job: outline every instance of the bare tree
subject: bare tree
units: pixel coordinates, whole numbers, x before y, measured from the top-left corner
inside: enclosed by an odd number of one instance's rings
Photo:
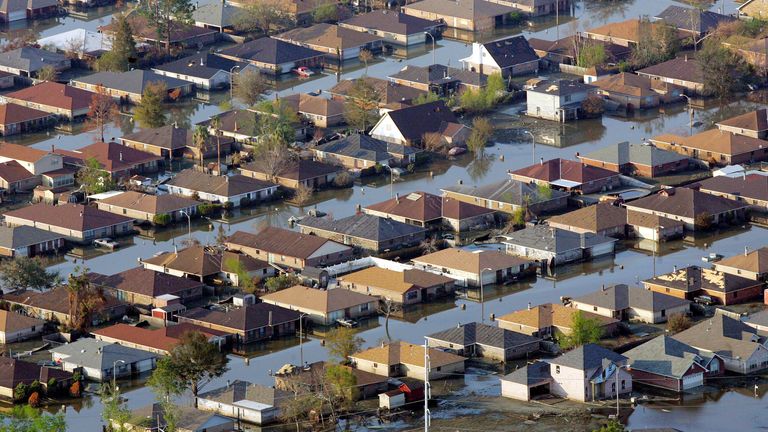
[[[368,67],[369,61],[373,60],[374,56],[372,52],[370,50],[364,49],[360,51],[359,56],[360,61],[364,62],[365,68],[365,76],[369,75],[368,74]]]
[[[117,105],[102,85],[97,85],[89,106],[89,111],[87,117],[87,125],[93,128],[98,132],[101,142],[105,141],[105,131],[109,123],[119,118],[119,111]]]

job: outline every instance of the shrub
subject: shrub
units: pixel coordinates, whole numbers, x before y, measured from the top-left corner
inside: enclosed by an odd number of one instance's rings
[[[81,385],[80,381],[75,381],[70,387],[69,392],[71,397],[80,397],[81,395]]]
[[[351,186],[353,182],[351,174],[347,171],[341,171],[335,177],[333,182],[334,186],[339,187],[347,187]]]
[[[28,400],[28,404],[32,407],[38,407],[40,403],[40,396],[38,392],[34,392],[29,396]]]
[[[240,201],[240,207],[247,207],[251,205],[252,204],[251,199],[247,197],[243,197]]]
[[[591,118],[598,117],[603,114],[604,110],[604,102],[602,98],[596,95],[591,95],[582,102],[581,109],[583,117]]]
[[[170,215],[166,214],[158,214],[153,217],[153,224],[160,226],[165,226],[169,224],[171,220],[171,219]]]
[[[266,289],[270,292],[274,292],[282,290],[298,284],[301,282],[297,276],[284,274],[278,276],[267,279],[264,285]]]
[[[415,164],[413,163],[409,163],[406,168],[409,173],[413,173],[415,170]]]
[[[233,209],[234,208],[234,204],[231,202],[227,202],[222,205],[221,205],[218,207],[225,209],[223,210],[229,211]]]
[[[667,328],[668,332],[673,334],[678,333],[687,329],[691,327],[692,323],[690,319],[686,315],[682,313],[677,313],[669,316],[667,324]]]
[[[29,386],[23,383],[19,383],[14,389],[14,399],[18,401],[22,401],[26,399],[27,399],[29,391]]]
[[[208,216],[216,212],[220,209],[220,205],[216,204],[209,203],[205,203],[198,206],[198,211],[200,214],[204,216]]]

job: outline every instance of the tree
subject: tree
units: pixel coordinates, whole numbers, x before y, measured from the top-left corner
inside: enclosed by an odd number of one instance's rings
[[[167,88],[165,83],[161,82],[152,82],[147,85],[143,91],[141,100],[134,110],[134,116],[141,126],[147,128],[156,128],[165,125],[166,121],[166,111],[163,106],[167,93]]]
[[[339,17],[339,13],[338,8],[335,2],[331,3],[327,3],[319,6],[313,12],[313,21],[316,23],[333,22],[338,21]]]
[[[102,417],[106,424],[106,432],[128,432],[127,424],[131,419],[131,412],[127,407],[125,401],[122,397],[119,387],[110,383],[102,383],[100,389],[99,395],[102,403]]]
[[[237,31],[249,33],[255,32],[258,30],[262,31],[265,35],[269,35],[271,28],[275,27],[279,27],[286,24],[286,17],[289,13],[284,4],[278,0],[266,0],[252,3],[245,7],[243,11],[235,15],[233,25]]]
[[[604,111],[604,103],[603,99],[599,96],[595,95],[590,95],[582,102],[581,109],[582,114],[584,118],[593,118],[598,117],[602,115]]]
[[[234,83],[233,96],[249,107],[255,106],[263,98],[263,94],[267,91],[268,85],[266,81],[258,71],[251,70],[247,70],[237,74]]]
[[[698,64],[702,74],[705,93],[721,98],[727,97],[744,88],[751,70],[742,56],[723,46],[719,39],[707,39],[697,56]]]
[[[308,202],[312,197],[313,193],[313,189],[309,187],[302,183],[303,184],[299,184],[294,193],[294,201],[300,206],[302,206]]]
[[[210,136],[207,127],[199,125],[195,128],[192,138],[194,148],[197,150],[199,157],[199,165],[203,168],[204,162],[204,155],[208,147],[208,143]]]
[[[603,330],[598,320],[585,317],[582,311],[577,311],[572,314],[571,327],[570,333],[561,337],[559,341],[562,348],[574,348],[589,343],[596,343],[603,337]]]
[[[102,286],[91,284],[87,268],[76,267],[69,277],[66,287],[68,293],[69,315],[69,327],[74,330],[82,333],[86,333],[93,321],[93,317],[99,312],[106,302],[106,298]]]
[[[169,401],[174,397],[183,394],[186,389],[183,384],[179,379],[178,374],[173,370],[174,366],[170,357],[163,357],[157,360],[156,368],[148,380],[147,384],[155,394],[158,400]]]
[[[115,30],[111,49],[102,55],[97,62],[97,69],[100,71],[106,71],[121,72],[128,71],[137,58],[136,45],[131,26],[127,18],[124,14],[118,14],[113,20],[113,25]]]
[[[55,414],[47,413],[27,405],[23,406],[17,406],[12,409],[10,415],[4,415],[0,420],[0,432],[67,432],[67,424],[63,412],[59,412]]]
[[[237,287],[246,293],[254,293],[256,288],[253,278],[249,273],[245,265],[242,261],[235,258],[229,258],[225,263],[228,270],[234,273],[237,277]]]
[[[356,79],[349,93],[344,105],[344,117],[350,127],[359,131],[364,131],[373,126],[379,117],[378,112],[378,107],[382,97],[378,90],[368,81],[364,79]]]
[[[87,117],[89,126],[94,128],[99,134],[101,143],[105,141],[105,131],[109,123],[119,118],[119,113],[117,105],[102,85],[97,85],[89,106],[89,111]]]
[[[608,58],[607,54],[605,50],[605,46],[601,43],[578,37],[573,38],[575,44],[580,43],[576,41],[582,41],[576,55],[576,65],[583,68],[590,68],[603,65],[607,62]]]
[[[341,364],[349,363],[349,356],[359,351],[365,341],[361,337],[357,336],[354,330],[346,327],[339,327],[329,331],[326,337],[326,345],[330,357],[335,361]]]
[[[467,140],[467,147],[474,153],[476,157],[481,158],[484,154],[485,148],[493,133],[494,128],[490,121],[484,117],[476,117],[473,121],[472,130]]]
[[[553,193],[552,189],[549,184],[545,183],[537,185],[536,193],[538,201],[546,201],[552,198]]]
[[[25,289],[29,289],[42,290],[50,288],[61,282],[61,278],[58,272],[54,271],[47,271],[44,264],[40,258],[32,258],[24,256],[0,262],[0,280],[4,288],[8,288],[12,290]]]
[[[36,76],[38,80],[43,81],[55,81],[58,76],[58,71],[53,67],[49,65],[45,65],[38,71]]]
[[[286,422],[295,423],[297,432],[301,432],[300,424],[308,419],[311,412],[321,410],[322,406],[322,400],[313,393],[301,393],[295,392],[294,397],[285,401],[281,408],[281,418]]]
[[[639,29],[640,34],[638,43],[632,47],[631,62],[635,68],[641,68],[663,62],[674,57],[679,47],[679,41],[677,31],[674,27],[660,22],[652,23],[646,19],[642,19],[639,25]]]
[[[359,56],[360,61],[364,62],[365,68],[365,72],[364,76],[368,76],[368,65],[371,60],[373,60],[374,56],[372,52],[370,50],[364,49],[360,51]],[[330,5],[335,8],[335,4]]]
[[[699,229],[710,229],[713,223],[713,218],[712,214],[706,211],[702,211],[702,212],[696,215],[694,219],[694,225]]]
[[[624,432],[625,430],[624,426],[616,420],[611,420],[600,428],[592,431],[595,432]]]
[[[289,143],[294,141],[296,136],[296,124],[300,122],[297,111],[282,100],[278,100],[271,101],[263,101],[257,105],[256,110],[259,114],[256,119],[255,126],[255,131],[259,146],[265,146],[266,149],[272,149],[283,150]],[[257,161],[259,157],[256,153],[254,155]]]
[[[330,365],[326,367],[325,374],[326,387],[330,397],[334,399],[345,410],[350,411],[354,406],[359,394],[356,377],[350,367],[339,365]]]
[[[217,166],[216,171],[220,176],[222,172],[221,161],[221,137],[222,133],[221,129],[223,125],[219,116],[215,116],[211,118],[209,123],[210,129],[213,130],[213,133],[216,138],[217,150]]]
[[[281,275],[269,278],[265,281],[264,286],[269,292],[274,292],[278,291],[300,284],[300,280],[297,276],[293,275],[285,274],[281,274]]]
[[[146,18],[149,24],[155,29],[158,41],[165,40],[166,55],[170,53],[172,35],[178,30],[193,23],[192,14],[194,8],[190,0],[150,0],[148,1],[139,3],[139,10]]]
[[[90,157],[85,160],[85,165],[77,172],[76,177],[78,182],[83,188],[87,195],[91,195],[108,191],[113,190],[116,185],[109,172],[105,171],[99,161],[94,157]]]
[[[691,327],[692,323],[690,319],[685,314],[681,313],[676,313],[670,315],[668,319],[667,326],[667,330],[670,334],[674,334],[686,330]]]
[[[424,104],[434,102],[440,100],[440,97],[436,94],[430,91],[423,93],[412,100],[411,102],[413,106],[423,105]]]

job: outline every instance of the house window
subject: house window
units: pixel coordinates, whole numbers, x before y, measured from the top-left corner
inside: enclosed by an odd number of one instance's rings
[[[438,366],[436,369],[436,371],[439,371],[437,372],[441,371],[442,367]]]
[[[411,300],[416,299],[418,296],[418,291],[411,291],[406,294],[406,299]]]
[[[378,366],[378,364],[377,363],[373,363],[373,368],[377,368]]]
[[[665,317],[666,315],[666,311],[667,310],[663,309],[661,311],[661,317]]]
[[[593,306],[593,311],[597,312],[598,311],[598,307],[597,306]]]
[[[361,312],[365,312],[369,310],[369,305],[370,304],[366,303],[360,306],[360,310]]]
[[[611,390],[612,392],[616,392],[616,384],[614,381],[611,385]]]
[[[626,382],[627,381],[623,380],[621,382],[621,389],[624,390],[626,389]]]
[[[556,374],[560,374],[560,366],[558,365],[556,365]]]

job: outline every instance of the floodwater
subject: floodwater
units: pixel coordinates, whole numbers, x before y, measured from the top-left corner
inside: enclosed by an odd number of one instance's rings
[[[336,217],[352,215],[356,205],[366,205],[416,190],[435,192],[460,180],[467,184],[482,184],[502,179],[508,170],[522,167],[540,158],[571,157],[622,141],[638,142],[664,132],[685,134],[710,128],[715,121],[750,110],[764,102],[759,94],[725,105],[697,107],[696,118],[703,125],[691,129],[683,104],[642,113],[630,118],[607,117],[564,125],[519,118],[520,105],[506,107],[491,117],[497,126],[497,144],[487,150],[487,158],[478,161],[466,156],[454,161],[439,161],[392,184],[385,178],[369,180],[350,189],[320,192],[311,205]],[[744,247],[763,247],[768,229],[755,226],[745,226],[695,239],[664,244],[654,260],[648,244],[628,243],[613,257],[558,269],[556,275],[502,287],[487,287],[484,305],[468,299],[444,301],[425,305],[389,322],[391,338],[423,344],[422,336],[462,323],[500,315],[534,304],[557,301],[562,296],[578,296],[596,289],[603,284],[632,283],[651,277],[655,267],[659,273],[696,263],[712,250],[726,256],[741,253]],[[673,425],[682,429],[723,430],[735,406],[739,409],[742,431],[760,425],[757,406],[765,403],[743,394],[731,392],[714,392],[677,407],[649,407],[637,409],[630,419],[631,427]],[[560,17],[561,24],[555,28],[555,18],[540,20],[525,28],[507,29],[479,37],[486,41],[505,34],[522,33],[529,37],[553,39],[608,22],[654,14],[677,2],[669,0],[635,1],[595,1],[578,1],[572,17]],[[327,354],[316,336],[298,347],[298,340],[280,340],[249,348],[248,358],[231,355],[230,371],[205,389],[223,385],[227,380],[244,379],[266,385],[273,384],[269,373],[288,363],[299,364],[301,360],[311,362],[325,359]],[[83,263],[93,271],[111,274],[137,266],[138,258],[173,249],[187,234],[187,226],[181,225],[156,234],[146,232],[125,241],[123,247],[112,253],[85,251],[85,258],[61,257],[51,267],[65,274]],[[302,214],[309,209],[275,203],[237,213],[227,220],[192,221],[192,235],[204,243],[213,241],[217,225],[223,224],[228,233],[237,230],[254,231],[267,224],[285,226],[290,216]],[[169,107],[170,118],[181,126],[189,126],[221,111],[218,104],[228,98],[226,92],[212,95],[209,101],[186,100]],[[55,147],[74,149],[90,144],[96,136],[91,132],[80,133],[80,126],[75,126],[74,134],[62,131],[15,137],[13,141],[44,149]],[[365,72],[359,64],[344,67],[340,74],[329,73],[307,80],[292,79],[278,83],[279,94],[327,89],[339,80],[358,77]],[[101,8],[85,19],[72,16],[35,23],[34,30],[44,36],[78,27],[94,29],[109,22],[113,8]],[[432,63],[431,45],[410,50],[404,58],[387,58],[370,64],[368,74],[383,78],[408,64],[425,66]],[[66,407],[69,425],[85,431],[100,430],[101,408],[97,398],[89,398],[82,403]],[[444,39],[438,41],[435,56],[438,62],[458,66],[459,60],[470,53],[471,47],[466,42]],[[136,408],[153,400],[151,390],[142,387],[140,381],[122,383],[129,408]],[[363,323],[359,333],[369,347],[385,339],[384,319],[379,318]],[[472,390],[484,385],[498,387],[497,378],[468,375],[465,379]],[[135,129],[128,117],[121,125],[111,127],[106,137],[118,137]],[[731,14],[736,5],[729,1],[712,4],[712,10],[722,9]],[[536,136],[535,151],[527,135],[520,134],[520,129],[530,129]],[[12,37],[21,30],[16,27],[3,36]],[[436,415],[448,415],[437,408]]]

